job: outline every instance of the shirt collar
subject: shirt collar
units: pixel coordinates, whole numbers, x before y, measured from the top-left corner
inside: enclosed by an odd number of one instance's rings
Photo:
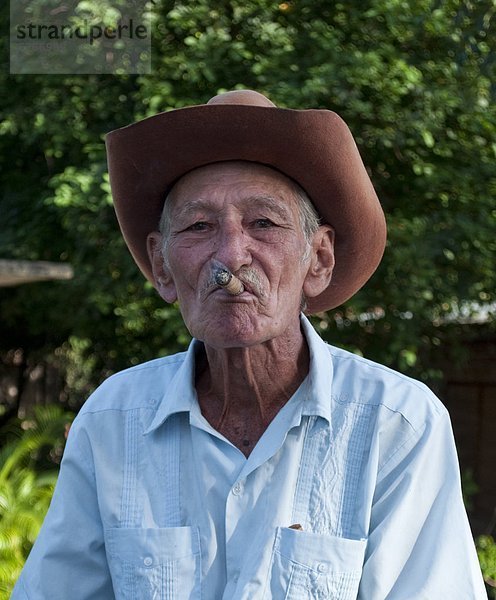
[[[302,384],[306,386],[305,401],[303,407],[302,414],[323,417],[330,423],[331,419],[331,394],[333,375],[332,361],[329,352],[329,347],[318,334],[313,327],[307,317],[301,314],[301,321],[302,329],[307,341],[310,354],[310,365],[307,377]]]
[[[303,404],[301,415],[308,415],[321,416],[329,422],[331,413],[330,398],[332,379],[332,366],[327,345],[320,337],[305,316],[301,314],[301,326],[309,347],[310,357],[310,368],[307,376],[296,393],[301,397]],[[144,433],[148,434],[159,427],[173,414],[181,412],[191,412],[193,408],[198,402],[195,387],[195,357],[204,345],[194,338],[185,354],[184,360],[171,380],[166,391],[158,404],[158,408],[150,424]]]
[[[183,412],[190,412],[193,406],[197,401],[195,385],[195,358],[197,354],[202,348],[203,344],[194,338],[184,356],[184,359],[168,384],[166,389],[159,402],[157,410],[150,424],[144,433],[145,435],[153,431],[159,427],[173,414]]]

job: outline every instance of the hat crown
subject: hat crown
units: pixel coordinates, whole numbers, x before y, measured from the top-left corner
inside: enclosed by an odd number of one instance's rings
[[[207,103],[209,105],[220,104],[247,105],[269,107],[275,107],[276,105],[264,95],[253,90],[243,89],[245,90],[235,90],[222,93],[211,98]]]

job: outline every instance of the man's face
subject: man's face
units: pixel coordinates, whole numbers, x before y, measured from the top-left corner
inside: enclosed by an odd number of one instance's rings
[[[167,291],[161,294],[169,302],[178,299],[183,318],[191,334],[211,346],[220,348],[252,346],[288,334],[294,327],[299,328],[299,316],[303,287],[309,264],[308,258],[304,258],[308,246],[303,234],[294,189],[289,179],[272,169],[252,163],[233,162],[216,164],[200,168],[184,176],[175,186],[171,196],[170,231],[167,253]],[[224,289],[209,285],[216,260],[225,265],[245,283],[245,290],[239,296],[232,296]]]

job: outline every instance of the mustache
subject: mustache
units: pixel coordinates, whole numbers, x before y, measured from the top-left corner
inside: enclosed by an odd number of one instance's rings
[[[254,294],[261,299],[265,297],[266,293],[262,280],[257,270],[251,267],[241,267],[237,272],[233,273],[243,284],[246,290]],[[203,301],[211,292],[220,287],[215,280],[216,268],[213,268],[208,279],[200,291],[200,297]]]

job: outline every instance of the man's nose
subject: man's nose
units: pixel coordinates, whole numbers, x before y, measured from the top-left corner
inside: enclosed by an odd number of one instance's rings
[[[227,224],[220,228],[216,243],[215,253],[214,257],[234,272],[238,271],[241,267],[249,265],[252,261],[251,252],[251,244],[250,237],[240,224]]]

